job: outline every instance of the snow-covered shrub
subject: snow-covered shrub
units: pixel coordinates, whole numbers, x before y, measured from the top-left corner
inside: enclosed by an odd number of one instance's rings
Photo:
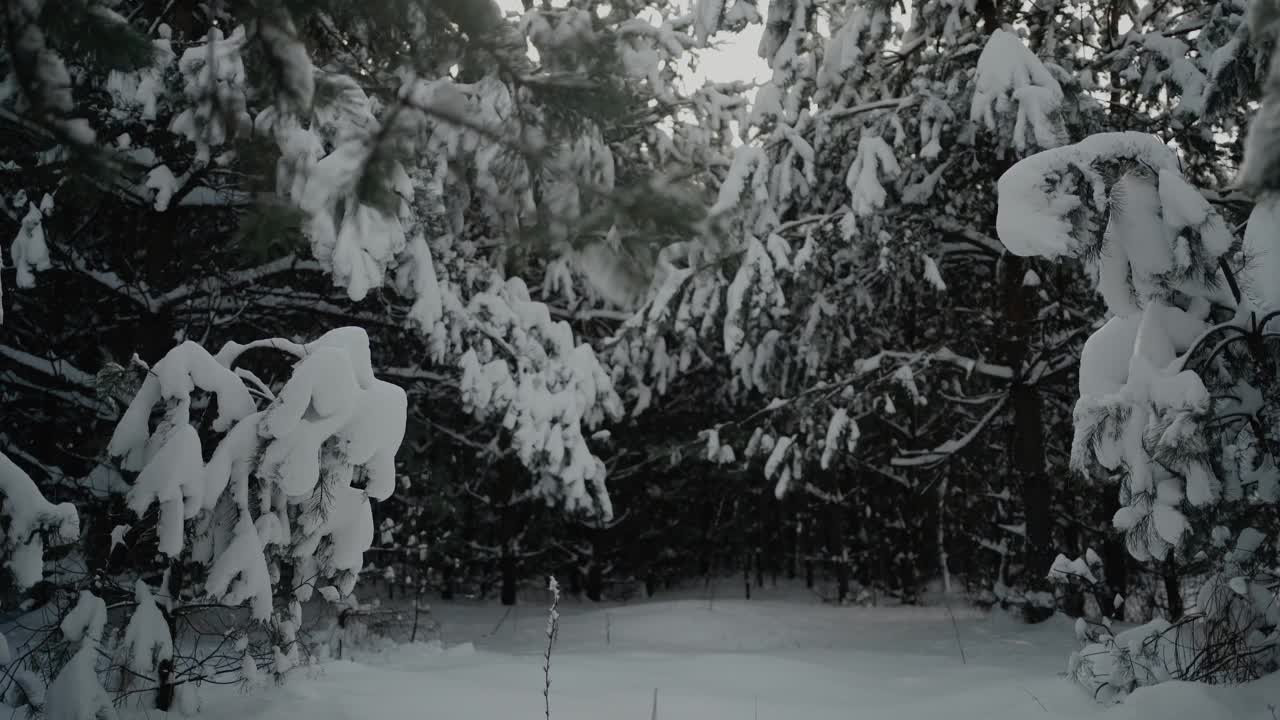
[[[1172,680],[1230,683],[1246,682],[1278,669],[1275,642],[1277,585],[1272,568],[1264,568],[1250,559],[1259,553],[1262,536],[1255,528],[1248,528],[1215,573],[1199,590],[1195,606],[1180,618],[1172,621],[1162,617],[1117,633],[1109,621],[1087,622],[1084,617],[1077,621],[1077,634],[1085,647],[1071,655],[1068,668],[1070,676],[1101,700],[1120,699],[1137,687]]]
[[[106,447],[129,480],[123,503],[135,520],[112,530],[112,552],[127,546],[133,560],[123,570],[68,574],[55,600],[77,591],[80,599],[60,623],[25,640],[28,648],[47,640],[70,643],[68,660],[54,667],[27,662],[2,673],[4,678],[53,675],[43,710],[53,719],[102,717],[120,702],[189,713],[197,706],[192,683],[237,677],[253,685],[263,670],[280,679],[307,660],[298,636],[303,627],[302,605],[317,590],[332,603],[350,595],[374,536],[371,503],[387,499],[395,489],[395,458],[406,429],[406,395],[401,388],[374,377],[366,331],[346,326],[308,343],[279,339],[227,344],[215,355],[193,341],[180,344],[149,368]],[[65,543],[79,535],[74,508],[47,504],[24,474],[0,457],[6,531],[3,556],[24,585],[40,578],[40,539],[49,535]],[[239,365],[249,352],[271,350],[294,362],[279,382]],[[198,647],[197,624],[176,622],[177,617],[209,612],[221,636],[217,652]],[[130,608],[124,617],[106,612],[108,606]]]
[[[1093,549],[1088,549],[1083,557],[1072,560],[1061,554],[1056,557],[1048,574],[1048,578],[1060,597],[1064,595],[1079,600],[1075,604],[1078,608],[1077,615],[1090,621],[1102,621],[1104,603],[1115,605],[1105,594],[1104,571],[1102,560]],[[1060,601],[1055,603],[1054,607],[1060,607],[1064,604]]]
[[[271,617],[273,586],[288,567],[297,599],[306,601],[317,587],[333,582],[344,595],[350,593],[374,534],[370,502],[387,499],[395,489],[394,457],[405,432],[406,398],[403,389],[374,377],[365,331],[353,327],[337,329],[306,345],[276,339],[244,344],[228,343],[215,357],[191,341],[178,346],[153,366],[116,429],[107,450],[128,472],[138,473],[126,501],[142,522],[154,505],[157,552],[171,559],[189,560],[207,568],[203,591],[232,607],[248,601],[256,620]],[[280,350],[299,358],[288,381],[275,394],[251,373],[233,366],[246,351],[261,348]],[[191,410],[198,390],[216,399],[217,412],[208,429],[220,436],[206,462],[200,427],[192,423]]]
[[[523,281],[513,277],[472,298],[468,311],[473,320],[467,330],[478,337],[460,359],[463,406],[479,418],[501,418],[502,426],[511,432],[511,447],[524,466],[534,472],[536,480],[531,493],[551,503],[559,499],[569,511],[584,510],[611,518],[612,506],[605,484],[605,464],[591,452],[582,430],[622,416],[622,403],[590,345],[576,344],[568,322],[553,321],[546,305],[532,300]]]
[[[80,520],[75,508],[68,503],[54,504],[47,500],[30,477],[6,456],[0,452],[0,577],[13,584],[9,587],[28,588],[41,580],[44,568],[44,549],[47,544],[64,545],[78,540],[80,533]]]
[[[4,603],[11,598],[10,593],[26,590],[43,579],[45,567],[44,548],[48,545],[69,545],[80,538],[80,518],[74,507],[67,503],[53,504],[47,500],[30,477],[4,454],[0,452],[0,582],[4,583],[0,595],[0,610],[8,610]],[[21,648],[14,646],[0,628],[0,709],[37,708],[44,706],[44,683],[35,675],[18,663]]]
[[[1015,165],[1000,180],[999,234],[1006,247],[1018,255],[1073,256],[1085,260],[1112,315],[1086,342],[1080,361],[1080,397],[1076,404],[1072,464],[1081,473],[1118,482],[1121,507],[1112,520],[1137,560],[1207,568],[1210,575],[1184,613],[1114,636],[1107,630],[1089,634],[1094,643],[1073,658],[1072,675],[1101,695],[1120,696],[1137,686],[1172,678],[1236,683],[1273,670],[1279,659],[1276,534],[1280,529],[1280,471],[1277,466],[1280,389],[1275,380],[1280,369],[1278,277],[1263,260],[1277,252],[1280,232],[1267,202],[1259,203],[1241,240],[1203,195],[1182,178],[1175,153],[1153,136],[1136,133],[1098,134],[1074,145],[1040,153]]]

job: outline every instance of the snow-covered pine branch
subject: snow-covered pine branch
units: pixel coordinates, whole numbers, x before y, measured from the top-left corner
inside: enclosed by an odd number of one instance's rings
[[[90,118],[113,169],[99,189],[159,215],[175,216],[196,196],[207,198],[213,214],[226,205],[262,202],[272,217],[297,210],[304,237],[319,266],[356,302],[390,289],[405,299],[408,322],[422,330],[432,361],[464,372],[469,351],[488,358],[493,338],[507,335],[509,327],[489,328],[488,306],[500,299],[508,274],[527,274],[536,288],[538,265],[520,267],[535,243],[549,245],[565,275],[547,286],[627,302],[626,293],[610,294],[618,253],[602,252],[596,236],[603,218],[608,239],[646,234],[613,213],[592,213],[593,204],[612,209],[635,201],[618,182],[616,153],[636,153],[642,140],[660,148],[656,159],[641,163],[658,178],[718,156],[729,140],[729,120],[742,113],[741,87],[711,86],[686,92],[671,80],[696,44],[691,17],[646,15],[633,8],[603,17],[577,7],[533,8],[517,19],[505,18],[489,0],[455,6],[438,4],[410,10],[403,24],[367,32],[378,8],[277,8],[253,5],[193,14],[192,28],[163,16],[131,25],[138,58],[115,67],[89,69],[86,57],[66,57],[79,92],[102,91],[103,107]],[[23,220],[11,248],[22,287],[54,259],[157,316],[207,305],[209,315],[235,316],[219,284],[167,286],[131,270],[97,246],[83,247],[49,230],[83,220],[76,205],[60,206],[65,190],[36,184],[6,199],[5,210]],[[573,386],[592,398],[560,420],[592,423],[610,415],[612,388],[588,345],[568,338],[565,352],[511,373],[539,387]],[[560,496],[553,486],[565,479],[576,506],[603,472],[578,428],[565,430],[570,463],[542,441],[517,443],[544,496]],[[738,2],[720,10],[709,3],[701,16],[729,29],[757,19],[750,3]],[[541,415],[533,393],[518,393],[501,410],[477,409],[486,418]],[[616,58],[626,74],[609,78],[583,70]],[[688,106],[698,122],[672,122],[669,137],[660,121]],[[638,118],[627,115],[649,97],[667,102]],[[523,290],[510,302],[526,308],[542,304]],[[21,99],[4,95],[0,104],[21,114]],[[631,134],[621,143],[606,132],[616,125]],[[238,283],[255,279],[234,269],[223,276]],[[282,307],[282,296],[268,295],[260,307]],[[661,202],[657,180],[642,199]],[[39,160],[8,170],[35,171],[45,162]],[[54,144],[43,157],[60,158],[66,149]],[[265,183],[257,178],[259,161],[266,165]]]
[[[196,708],[193,679],[210,679],[231,669],[211,655],[179,653],[175,648],[193,638],[174,637],[173,612],[184,605],[247,606],[249,623],[229,627],[224,641],[236,642],[250,676],[264,658],[278,679],[303,661],[298,632],[302,626],[301,604],[317,589],[331,602],[350,596],[374,537],[371,503],[387,499],[395,489],[395,456],[405,432],[407,404],[404,391],[375,377],[367,334],[360,328],[337,328],[307,344],[281,339],[226,344],[215,356],[193,341],[178,345],[148,369],[106,448],[130,478],[121,491],[135,522],[112,529],[110,553],[127,544],[134,553],[153,546],[156,560],[131,568],[130,612],[118,628],[103,599],[120,590],[103,575],[86,589],[59,626],[29,631],[20,649],[23,659],[4,675],[23,683],[24,691],[5,699],[56,718],[113,717],[119,701],[191,714]],[[79,541],[80,523],[75,507],[47,503],[29,477],[4,456],[0,456],[0,558],[20,589],[39,581],[44,568],[43,547]],[[263,351],[283,354],[294,362],[287,377],[270,387],[241,364]],[[35,667],[29,650],[59,637],[72,645],[66,663]],[[253,629],[268,628],[265,647],[247,648]],[[76,590],[73,572],[55,591],[60,599]],[[158,589],[137,576],[153,570],[163,578]],[[52,679],[45,693],[41,673]]]
[[[0,452],[0,530],[0,561],[3,565],[0,575],[10,576],[16,588],[27,588],[42,580],[44,569],[44,549],[46,545],[57,546],[70,544],[78,540],[80,535],[80,521],[76,509],[69,503],[54,504],[48,501],[31,478],[5,455]]]
[[[1210,637],[1246,638],[1254,618],[1270,617],[1275,604],[1274,589],[1254,573],[1265,558],[1232,554],[1227,543],[1235,527],[1252,522],[1247,507],[1280,501],[1280,481],[1268,432],[1277,403],[1274,353],[1267,349],[1280,335],[1269,327],[1269,306],[1255,306],[1253,296],[1266,299],[1277,278],[1257,274],[1269,264],[1254,265],[1239,256],[1240,242],[1209,202],[1180,175],[1176,155],[1156,138],[1138,132],[1094,135],[1077,144],[1043,152],[1014,165],[1000,180],[999,237],[1011,251],[1022,255],[1073,256],[1092,263],[1095,281],[1113,316],[1087,340],[1082,355],[1071,464],[1079,472],[1119,479],[1121,507],[1112,520],[1135,558],[1145,561],[1185,561],[1194,555],[1212,558],[1215,570],[1198,597],[1198,612],[1183,624],[1164,621],[1139,629],[1145,658],[1136,658],[1135,644],[1121,636],[1101,638],[1073,659],[1073,676],[1093,688],[1115,693],[1168,678],[1234,678],[1258,671],[1267,661],[1250,651],[1248,660],[1219,654],[1239,652],[1235,639],[1223,645]],[[1276,234],[1261,203],[1248,230],[1269,235],[1258,250],[1264,257]],[[1255,548],[1262,531],[1245,526],[1237,542]],[[1145,661],[1156,665],[1137,678],[1123,674]]]
[[[234,606],[249,602],[254,618],[269,619],[281,566],[295,567],[300,582],[294,592],[304,601],[321,581],[333,581],[345,596],[351,592],[374,534],[370,502],[387,499],[395,489],[394,457],[404,433],[407,407],[403,389],[374,377],[367,334],[359,328],[340,328],[306,344],[276,341],[226,345],[215,357],[191,341],[178,346],[153,365],[114,432],[107,450],[136,476],[126,500],[141,521],[155,505],[157,548],[165,557],[190,559],[209,568],[203,591],[210,599]],[[267,406],[260,409],[234,365],[246,351],[264,346],[298,357],[291,376]],[[209,428],[221,437],[209,453],[203,450],[200,429],[189,414],[196,391],[214,395],[218,411]],[[158,409],[162,414],[154,427],[150,419]]]
[[[983,123],[989,132],[997,129],[996,114],[1006,114],[1013,102],[1018,106],[1012,131],[1012,146],[1020,152],[1032,145],[1041,148],[1052,148],[1060,143],[1062,131],[1056,116],[1064,95],[1060,85],[1040,61],[1014,33],[999,28],[988,39],[979,58],[970,115],[971,121]]]
[[[610,379],[588,344],[574,344],[573,333],[566,322],[552,320],[547,305],[532,300],[523,282],[514,277],[504,282],[495,279],[489,291],[473,296],[468,311],[471,346],[459,360],[462,372],[460,387],[465,408],[481,419],[497,419],[511,435],[513,450],[523,464],[535,474],[534,493],[548,501],[562,503],[568,511],[583,510],[611,518],[612,505],[605,483],[605,464],[592,453],[582,430],[622,416],[623,407]]]

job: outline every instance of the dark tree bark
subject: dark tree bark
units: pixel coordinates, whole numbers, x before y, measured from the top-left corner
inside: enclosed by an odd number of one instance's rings
[[[832,563],[837,582],[837,596],[838,602],[843,603],[848,599],[850,588],[850,570],[847,560],[848,549],[845,528],[845,508],[839,504],[829,504],[828,509],[828,537],[827,550],[829,559]]]
[[[441,599],[447,601],[452,600],[455,595],[455,584],[453,566],[452,562],[446,561],[443,565],[441,570],[442,582]]]
[[[1180,574],[1175,562],[1171,558],[1166,561],[1162,575],[1167,598],[1166,619],[1171,622],[1175,622],[1181,619],[1185,611],[1181,591]]]
[[[502,606],[511,606],[515,604],[517,599],[517,559],[508,551],[501,558],[500,563],[501,585],[500,597]]]
[[[843,558],[837,558],[836,563],[837,591],[837,596],[838,602],[842,604],[848,600],[850,595],[850,572],[848,564]]]
[[[600,602],[603,598],[603,590],[604,582],[602,569],[599,563],[593,561],[588,570],[586,586],[586,592],[588,599],[594,602]]]
[[[1027,365],[1032,323],[1035,317],[1032,289],[1024,287],[1023,277],[1029,268],[1024,258],[1006,254],[1004,258],[1003,297],[1009,333],[1004,356],[1015,374],[1008,394],[1012,413],[1011,443],[1011,466],[1013,485],[1021,490],[1025,524],[1024,585],[1028,591],[1043,591],[1048,589],[1047,573],[1053,559],[1051,497],[1050,482],[1044,467],[1043,404],[1038,388],[1029,382]],[[1052,615],[1052,608],[1034,608],[1028,605],[1027,619],[1036,623]]]
[[[1106,598],[1102,608],[1103,615],[1115,619],[1122,619],[1124,614],[1123,606],[1115,607],[1114,599],[1116,595],[1125,596],[1128,591],[1128,574],[1130,557],[1124,536],[1118,533],[1108,533],[1103,546],[1103,556],[1105,581],[1110,597]],[[1120,507],[1119,495],[1113,490],[1108,492],[1104,506],[1104,518],[1109,521]]]

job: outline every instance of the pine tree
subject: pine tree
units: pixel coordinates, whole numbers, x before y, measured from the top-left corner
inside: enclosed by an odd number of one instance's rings
[[[52,717],[80,717],[128,698],[162,710],[193,703],[191,680],[224,672],[223,657],[191,651],[192,645],[177,634],[174,617],[206,604],[248,608],[243,622],[228,624],[222,642],[239,644],[252,669],[264,655],[279,678],[306,660],[296,634],[302,625],[301,606],[316,590],[331,603],[350,596],[374,535],[371,503],[387,499],[395,489],[395,458],[404,430],[407,400],[403,389],[374,377],[367,333],[351,327],[334,330],[305,345],[278,338],[241,345],[229,342],[216,355],[188,340],[148,367],[107,446],[130,479],[121,491],[130,521],[112,528],[108,557],[128,556],[128,565],[88,567],[82,561],[60,565],[47,613],[72,597],[80,598],[65,616],[52,612],[56,627],[34,628],[6,661],[2,676],[7,686],[21,676],[28,697],[49,697],[42,711]],[[44,571],[43,540],[69,545],[81,541],[79,519],[72,504],[48,504],[24,473],[5,458],[4,515],[9,536],[3,552],[20,588],[34,584]],[[281,382],[242,365],[246,355],[264,350],[282,352],[296,360]],[[34,654],[60,635],[75,647],[66,662],[40,667]],[[107,616],[106,602],[133,608],[122,628]],[[48,693],[30,693],[40,686],[39,670],[48,673]],[[100,654],[113,660],[105,670],[99,665]],[[107,644],[122,629],[119,645]]]
[[[192,5],[182,2],[164,19],[147,3],[117,9],[111,39],[140,51],[87,55],[74,32],[51,44],[47,57],[70,68],[72,107],[95,132],[90,141],[72,145],[51,131],[27,95],[6,95],[6,108],[28,128],[15,143],[5,193],[15,239],[9,247],[24,294],[9,294],[12,357],[22,358],[28,396],[55,389],[64,411],[110,417],[91,379],[104,354],[122,365],[136,348],[157,355],[173,335],[227,337],[235,331],[297,333],[316,312],[368,324],[416,346],[391,362],[414,373],[465,375],[452,404],[465,404],[496,433],[510,414],[513,452],[523,458],[540,495],[607,516],[602,470],[581,430],[621,412],[608,375],[563,320],[573,316],[542,300],[606,307],[613,287],[643,286],[648,246],[689,232],[701,210],[681,196],[689,170],[705,161],[696,108],[724,100],[711,89],[684,98],[673,71],[696,44],[692,15],[670,15],[656,26],[637,17],[649,4],[532,9],[519,18],[504,18],[493,3],[384,2],[354,9],[342,3]],[[121,326],[122,342],[98,349],[57,328]],[[72,291],[103,299],[69,318],[49,300]],[[94,454],[86,436],[38,457],[56,474],[71,444],[78,454]],[[673,122],[669,138],[661,124],[692,106],[695,120]],[[320,272],[346,291],[348,302],[331,296]],[[9,61],[24,73],[34,61],[15,50]],[[143,246],[120,241],[126,232],[149,238]],[[559,407],[554,417],[538,416],[547,401]],[[35,139],[40,155],[16,150]],[[526,55],[526,40],[538,48],[538,61]]]
[[[1073,675],[1096,693],[1121,696],[1137,686],[1173,679],[1241,682],[1271,670],[1275,659],[1259,645],[1258,626],[1269,625],[1276,588],[1257,569],[1270,563],[1261,541],[1273,528],[1276,475],[1268,428],[1274,426],[1274,332],[1270,330],[1273,279],[1264,262],[1276,233],[1263,201],[1252,215],[1242,240],[1216,207],[1184,177],[1179,157],[1156,137],[1139,133],[1100,133],[1072,145],[1038,154],[1014,166],[1000,181],[1000,238],[1017,255],[1076,256],[1089,264],[1112,317],[1086,343],[1080,361],[1080,397],[1076,404],[1072,464],[1080,472],[1118,482],[1121,507],[1113,519],[1136,559],[1198,569],[1203,581],[1194,597],[1194,611],[1183,614],[1178,582],[1169,587],[1169,616],[1120,634],[1101,627],[1083,633],[1095,642],[1073,658]]]

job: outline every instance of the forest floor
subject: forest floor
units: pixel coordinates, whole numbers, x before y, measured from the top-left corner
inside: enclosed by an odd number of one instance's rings
[[[1019,720],[1023,718],[1129,720],[1275,720],[1268,703],[1280,706],[1280,681],[1227,690],[1173,682],[1137,693],[1121,706],[1102,707],[1064,677],[1068,655],[1075,645],[1071,622],[1063,617],[1031,627],[1003,614],[945,607],[837,608],[802,596],[766,593],[756,599],[694,599],[651,601],[606,607],[572,601],[562,602],[559,633],[551,661],[550,715],[555,720],[652,720],[655,689],[660,720],[824,720]],[[292,675],[284,685],[245,692],[205,690],[201,717],[210,720],[514,719],[544,717],[545,609],[530,605],[511,610],[491,605],[435,604],[431,610],[442,629],[430,642],[374,648],[361,642],[347,656]]]

